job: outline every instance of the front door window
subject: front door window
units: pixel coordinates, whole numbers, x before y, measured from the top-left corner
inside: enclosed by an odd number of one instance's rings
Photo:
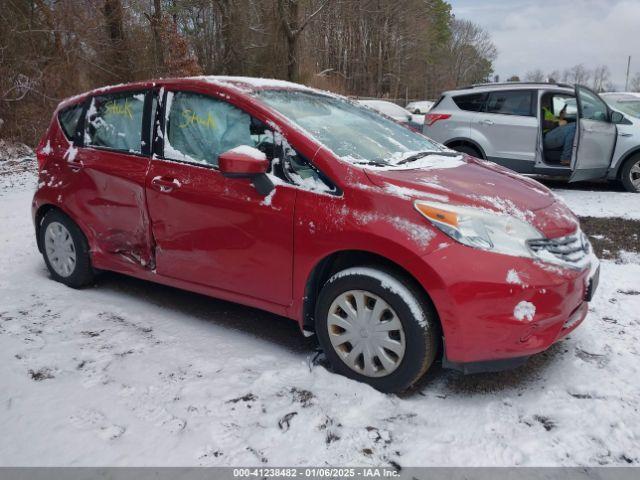
[[[579,88],[578,93],[580,101],[580,119],[593,120],[603,122],[608,122],[608,113],[606,103],[590,91]]]
[[[203,95],[186,92],[178,92],[173,94],[169,93],[169,99],[170,109],[168,113],[164,151],[165,158],[193,163],[198,163],[217,167],[219,155],[224,152],[240,145],[253,145],[250,129],[251,116],[228,103]]]
[[[328,192],[336,190],[310,162],[289,145],[281,134],[275,131],[264,123],[225,101],[201,94],[189,92],[169,92],[167,98],[168,111],[166,121],[166,134],[164,144],[164,159],[209,166],[217,169],[219,155],[238,146],[247,145],[262,151],[270,162],[270,172],[285,181],[308,189]]]

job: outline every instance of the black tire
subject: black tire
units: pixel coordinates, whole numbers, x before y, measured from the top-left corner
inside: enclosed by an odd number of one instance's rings
[[[404,391],[417,382],[427,371],[433,363],[438,349],[439,325],[434,307],[425,299],[411,282],[401,276],[373,266],[365,266],[346,269],[332,276],[321,289],[316,306],[316,331],[320,345],[335,372],[370,385],[380,391],[390,393]],[[405,350],[397,368],[386,376],[376,377],[364,375],[355,371],[347,365],[333,347],[329,335],[328,318],[331,305],[337,297],[351,290],[364,290],[380,297],[395,311],[404,331]],[[414,313],[416,308],[420,309],[423,320],[422,324]]]
[[[633,186],[632,179],[632,174],[631,170],[634,166],[636,167],[640,167],[640,154],[637,154],[627,160],[623,166],[621,170],[621,180],[624,187],[627,191],[635,193],[640,193],[640,187]]]
[[[464,144],[460,145],[456,145],[449,148],[451,148],[456,151],[467,154],[476,158],[482,159],[483,157],[481,153],[480,153],[478,149],[470,145]]]
[[[81,288],[91,283],[95,277],[95,272],[91,264],[87,239],[83,233],[71,218],[59,210],[51,210],[45,216],[39,229],[39,241],[42,248],[42,252],[45,263],[53,279],[66,285],[73,288]],[[75,253],[76,258],[75,265],[71,273],[67,276],[63,276],[56,272],[52,265],[47,253],[45,234],[49,225],[54,222],[58,222],[66,228],[70,235]]]

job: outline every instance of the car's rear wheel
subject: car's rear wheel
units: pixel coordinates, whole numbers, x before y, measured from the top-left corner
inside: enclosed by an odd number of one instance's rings
[[[316,331],[321,346],[335,371],[348,377],[367,383],[384,392],[397,392],[405,390],[419,380],[432,364],[437,351],[438,325],[434,309],[404,277],[373,267],[354,267],[337,273],[328,280],[321,290],[316,307]]]
[[[449,147],[459,152],[467,154],[474,157],[482,159],[482,155],[477,148],[467,144],[460,144],[456,145]]]
[[[74,288],[79,288],[88,284],[93,280],[95,274],[91,264],[88,246],[85,236],[75,223],[66,215],[58,210],[52,210],[46,214],[39,229],[40,239],[39,239],[44,259],[48,269],[55,280]]]
[[[623,185],[628,192],[640,193],[640,154],[634,156],[627,160],[623,166],[621,173],[621,178]]]

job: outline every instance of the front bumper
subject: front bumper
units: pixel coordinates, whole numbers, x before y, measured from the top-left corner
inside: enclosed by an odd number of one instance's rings
[[[599,269],[598,260],[594,257],[588,266],[582,270],[563,268],[526,258],[512,257],[469,248],[453,242],[423,258],[440,276],[444,287],[429,292],[439,313],[445,339],[445,352],[443,365],[470,373],[477,371],[496,371],[523,363],[527,357],[545,350],[577,328],[587,315],[591,280]],[[518,304],[528,305],[527,315],[518,314]],[[516,272],[520,282],[514,283],[510,272]]]

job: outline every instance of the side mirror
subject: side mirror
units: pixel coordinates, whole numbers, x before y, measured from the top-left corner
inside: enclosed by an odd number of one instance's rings
[[[618,124],[623,123],[625,119],[624,115],[621,113],[617,111],[612,111],[610,119],[611,119],[611,123]]]
[[[250,146],[242,145],[225,152],[219,155],[218,160],[219,171],[226,177],[233,178],[249,178],[258,192],[263,195],[268,195],[275,188],[273,183],[266,174],[269,167],[269,163],[264,153]]]

